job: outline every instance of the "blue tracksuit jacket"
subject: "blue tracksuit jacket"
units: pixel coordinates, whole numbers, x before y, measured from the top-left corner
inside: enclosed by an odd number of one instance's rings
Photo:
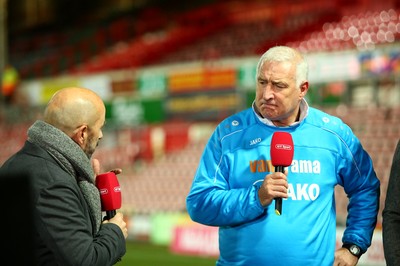
[[[219,227],[219,240],[220,256],[216,265],[244,265],[248,266],[267,265],[299,266],[300,265],[331,266],[334,260],[336,225],[334,190],[335,185],[342,185],[349,198],[347,225],[342,242],[358,244],[365,252],[370,245],[379,206],[379,182],[374,171],[371,159],[349,127],[338,118],[310,107],[307,116],[297,125],[281,128],[266,125],[260,121],[252,108],[243,111],[229,117],[219,124],[206,145],[186,201],[189,214],[194,221],[204,224]],[[273,132],[278,130],[291,133],[294,144],[294,155],[292,163],[288,170],[289,198],[283,200],[282,215],[278,216],[274,211],[274,202],[265,208],[259,202],[257,191],[266,175],[275,171],[270,162],[270,145]]]

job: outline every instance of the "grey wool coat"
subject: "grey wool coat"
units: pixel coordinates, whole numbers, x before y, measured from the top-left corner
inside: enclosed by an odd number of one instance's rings
[[[119,261],[126,251],[125,239],[121,230],[117,225],[110,223],[102,224],[97,233],[94,219],[90,215],[89,208],[75,178],[65,171],[49,153],[37,145],[26,141],[22,149],[5,162],[0,169],[0,176],[24,174],[29,176],[31,192],[33,229],[33,252],[32,265],[69,265],[73,266],[82,265],[86,266],[93,265],[112,265]],[[25,252],[21,252],[22,257]]]

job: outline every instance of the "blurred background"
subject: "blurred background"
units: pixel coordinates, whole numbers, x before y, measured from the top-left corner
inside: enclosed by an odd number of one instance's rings
[[[126,215],[130,233],[129,239],[135,251],[129,252],[121,264],[129,265],[143,253],[142,246],[151,250],[150,255],[134,265],[181,265],[176,262],[167,263],[167,256],[186,257],[192,265],[212,265],[218,255],[217,229],[192,223],[186,212],[185,202],[202,150],[217,123],[227,116],[250,106],[255,96],[255,70],[259,56],[270,47],[277,45],[289,45],[304,52],[310,64],[310,88],[307,98],[309,104],[339,117],[349,124],[373,159],[376,171],[381,183],[381,201],[377,227],[371,248],[361,259],[360,265],[385,265],[383,254],[381,234],[382,212],[393,153],[400,136],[400,0],[313,1],[303,0],[197,0],[187,1],[167,0],[0,0],[0,72],[3,77],[0,114],[0,165],[11,155],[21,148],[26,137],[26,131],[33,121],[41,118],[41,112],[53,93],[66,86],[83,86],[96,91],[106,103],[107,121],[103,139],[94,156],[100,160],[104,172],[118,166],[124,169],[119,177],[123,200],[122,210]],[[336,191],[338,246],[345,221],[347,198],[339,187]],[[152,263],[159,247],[163,248],[160,261]]]

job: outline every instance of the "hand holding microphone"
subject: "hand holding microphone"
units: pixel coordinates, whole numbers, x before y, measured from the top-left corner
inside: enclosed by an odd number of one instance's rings
[[[272,165],[275,166],[275,172],[284,173],[284,167],[290,166],[293,160],[294,148],[293,141],[290,133],[284,132],[275,132],[272,137],[271,144],[271,148],[270,152]],[[278,196],[275,200],[275,211],[277,215],[282,215],[282,198]]]
[[[121,189],[117,178],[115,172],[108,172],[101,174],[97,175],[96,180],[96,186],[100,193],[101,203],[102,207],[102,211],[106,211],[106,219],[108,220],[114,217],[117,209],[121,208]]]
[[[266,176],[263,182],[263,183],[258,191],[259,199],[262,206],[267,206],[271,204],[276,198],[287,198],[287,192],[288,184],[286,175],[283,173],[278,172],[274,172],[267,175]]]
[[[121,208],[121,189],[115,172],[114,170],[109,172],[97,175],[96,180],[96,187],[99,189],[102,208],[102,211],[106,212],[105,222],[104,220],[103,223],[113,223],[117,225],[121,230],[126,240],[128,235],[128,231],[126,226],[126,222],[124,221],[122,213],[116,213],[117,209]]]
[[[126,222],[124,221],[123,214],[120,212],[118,212],[114,217],[108,220],[104,220],[103,223],[104,224],[108,223],[112,223],[118,226],[121,230],[123,234],[125,239],[126,239],[128,235],[128,231]]]

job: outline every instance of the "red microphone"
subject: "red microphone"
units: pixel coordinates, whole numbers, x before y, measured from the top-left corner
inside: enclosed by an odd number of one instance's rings
[[[116,213],[116,209],[121,208],[121,190],[116,174],[112,172],[108,172],[98,175],[96,178],[96,186],[100,193],[101,203],[102,207],[102,211],[106,211],[106,219],[108,220],[114,217]]]
[[[275,172],[280,172],[284,173],[284,167],[290,166],[293,160],[294,148],[292,137],[290,133],[284,132],[274,132],[271,142],[271,148],[270,152],[272,165],[275,167]],[[282,198],[275,198],[275,212],[278,216],[282,214]]]

